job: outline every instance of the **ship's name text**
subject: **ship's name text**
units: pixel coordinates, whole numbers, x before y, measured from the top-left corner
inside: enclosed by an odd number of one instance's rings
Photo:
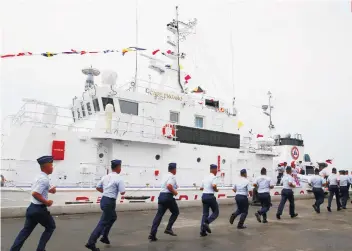
[[[171,99],[175,100],[182,101],[183,97],[179,95],[178,95],[167,93],[156,91],[152,89],[148,88],[146,88],[146,93],[155,97],[156,98],[167,99]]]

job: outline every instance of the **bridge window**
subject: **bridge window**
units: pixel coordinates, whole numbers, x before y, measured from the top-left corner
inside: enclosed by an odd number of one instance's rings
[[[105,108],[108,103],[112,104],[114,108],[114,113],[115,111],[114,103],[112,98],[108,98],[104,97],[102,99],[103,107],[104,111],[105,109]]]
[[[98,99],[94,99],[93,102],[94,111],[97,112],[101,111],[100,110],[99,103]]]
[[[74,110],[72,108],[72,113],[74,123],[76,121],[75,114]]]
[[[138,103],[124,100],[119,100],[119,101],[121,112],[122,113],[136,115],[138,116]]]
[[[87,104],[86,102],[87,107],[88,115],[92,115],[91,103],[89,101]]]
[[[179,113],[177,112],[170,111],[170,122],[175,123],[179,123]]]
[[[82,113],[83,117],[87,116],[86,115],[85,108],[83,103],[81,103]]]
[[[80,109],[78,107],[77,110],[77,116],[79,120],[81,117]]]
[[[195,127],[198,128],[203,128],[203,117],[201,116],[195,116]]]

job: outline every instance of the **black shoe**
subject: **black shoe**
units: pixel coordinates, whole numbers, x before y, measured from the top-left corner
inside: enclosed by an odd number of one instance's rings
[[[150,234],[148,237],[148,239],[152,242],[154,242],[158,240],[155,235]]]
[[[246,229],[247,227],[243,225],[239,225],[238,224],[237,229]]]
[[[204,237],[208,235],[206,232],[200,232],[200,237]]]
[[[233,223],[237,216],[234,214],[231,215],[229,220],[230,224],[234,224]]]
[[[206,231],[206,232],[211,233],[211,228],[210,230],[209,224],[205,223],[203,223],[203,226]]]
[[[317,212],[318,210],[315,204],[312,205],[312,206],[315,211]]]
[[[255,214],[255,215],[257,219],[258,222],[261,223],[261,218],[258,212],[256,213]]]
[[[342,209],[348,209],[346,207],[342,207]]]
[[[330,213],[331,212],[331,208],[329,207],[327,207],[327,209]]]
[[[291,214],[291,218],[295,218],[299,215],[296,213],[292,215]]]
[[[341,208],[337,208],[337,211],[343,210]]]
[[[98,248],[93,244],[94,245],[90,244],[92,245],[86,244],[85,247],[93,251],[100,251],[100,249]]]
[[[109,239],[106,237],[102,237],[100,240],[100,242],[104,243],[109,245],[110,243]]]
[[[176,236],[178,235],[174,233],[173,230],[167,230],[167,229],[163,232],[166,234],[168,234],[172,236]]]
[[[281,218],[279,214],[276,214],[276,217],[279,221]]]
[[[264,218],[263,223],[267,223],[269,222],[265,219]]]

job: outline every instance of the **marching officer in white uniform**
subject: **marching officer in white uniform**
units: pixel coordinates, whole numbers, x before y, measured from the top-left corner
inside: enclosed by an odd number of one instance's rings
[[[346,209],[347,202],[349,193],[348,188],[349,190],[349,181],[348,172],[346,176],[346,174],[345,170],[342,170],[342,175],[340,175],[340,181],[339,181],[341,196],[341,205],[343,209]]]
[[[214,195],[214,192],[218,192],[217,183],[217,165],[211,163],[210,168],[210,174],[207,175],[203,181],[200,190],[204,191],[203,192],[202,196],[203,212],[201,223],[200,232],[201,237],[207,236],[207,232],[211,234],[211,230],[209,226],[219,215],[219,208],[218,204]],[[212,213],[209,217],[209,212],[210,208],[212,211]]]
[[[161,222],[162,218],[167,210],[168,209],[172,212],[168,224],[164,233],[174,236],[178,236],[173,232],[172,227],[176,220],[179,214],[179,210],[178,206],[174,197],[178,194],[177,190],[176,190],[178,186],[175,175],[176,175],[176,171],[177,163],[169,163],[168,168],[168,174],[163,178],[161,186],[161,190],[158,199],[158,208],[157,213],[154,219],[150,234],[147,238],[151,241],[155,241],[159,240],[156,237],[157,230]]]
[[[295,213],[294,194],[292,188],[296,187],[293,177],[291,176],[292,170],[290,166],[286,166],[286,173],[282,179],[283,188],[281,192],[281,200],[276,215],[277,219],[281,219],[281,217],[286,201],[289,200],[289,211],[291,218],[294,218],[298,216],[298,215],[299,214]]]
[[[328,177],[327,181],[329,185],[329,194],[327,210],[330,212],[331,212],[331,206],[332,200],[334,196],[335,195],[337,206],[337,211],[340,211],[341,209],[340,195],[339,191],[338,182],[337,172],[336,168],[332,168],[332,172]]]
[[[102,178],[100,182],[97,185],[96,190],[103,193],[100,203],[100,207],[103,212],[100,220],[98,224],[92,233],[85,247],[93,251],[101,251],[96,246],[97,239],[101,236],[103,237],[100,239],[101,243],[110,244],[108,237],[111,228],[117,218],[116,211],[116,200],[119,193],[124,196],[125,192],[125,185],[123,180],[120,175],[122,160],[111,160],[111,168],[112,172]]]
[[[255,213],[256,219],[257,217],[258,222],[261,222],[261,215],[263,218],[263,223],[267,223],[267,213],[269,210],[271,206],[271,202],[270,189],[274,189],[274,184],[272,183],[271,178],[266,175],[267,173],[266,169],[263,167],[261,170],[261,176],[258,177],[255,181],[253,185],[253,186],[258,188],[258,194],[259,200],[261,204],[261,209],[256,212],[258,213]]]
[[[54,220],[47,208],[53,204],[53,200],[48,200],[48,193],[56,193],[56,187],[50,187],[49,180],[49,176],[53,171],[53,156],[43,156],[39,158],[38,157],[37,161],[41,168],[41,172],[36,179],[32,187],[32,192],[31,203],[27,209],[26,214],[26,219],[24,227],[20,232],[10,250],[11,251],[19,251],[38,223],[43,226],[45,230],[41,236],[38,246],[36,250],[39,251],[44,251],[47,243],[51,237],[56,227],[55,221]]]
[[[240,219],[237,226],[238,229],[243,229],[247,227],[243,225],[248,214],[249,203],[248,200],[248,193],[250,189],[250,183],[248,179],[247,178],[247,173],[246,169],[242,169],[240,172],[241,177],[239,181],[234,184],[233,190],[236,194],[235,199],[237,205],[237,209],[230,217],[230,224],[233,224],[234,221],[237,216],[241,215]]]
[[[276,184],[277,186],[281,184],[281,181],[285,171],[286,165],[287,167],[287,162],[284,162],[284,166],[283,166],[280,164],[279,163],[276,169],[277,172],[278,170],[277,182]]]
[[[320,205],[324,203],[324,195],[323,186],[327,185],[326,184],[326,182],[324,178],[319,175],[319,170],[317,167],[315,170],[315,175],[310,178],[309,185],[312,186],[313,191],[315,198],[315,204],[312,205],[312,206],[317,213],[320,213]]]

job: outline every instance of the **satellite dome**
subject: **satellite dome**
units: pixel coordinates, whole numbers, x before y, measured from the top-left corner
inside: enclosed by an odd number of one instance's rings
[[[105,85],[114,86],[116,83],[118,76],[116,72],[108,70],[109,71],[104,71],[102,74],[102,85]]]

